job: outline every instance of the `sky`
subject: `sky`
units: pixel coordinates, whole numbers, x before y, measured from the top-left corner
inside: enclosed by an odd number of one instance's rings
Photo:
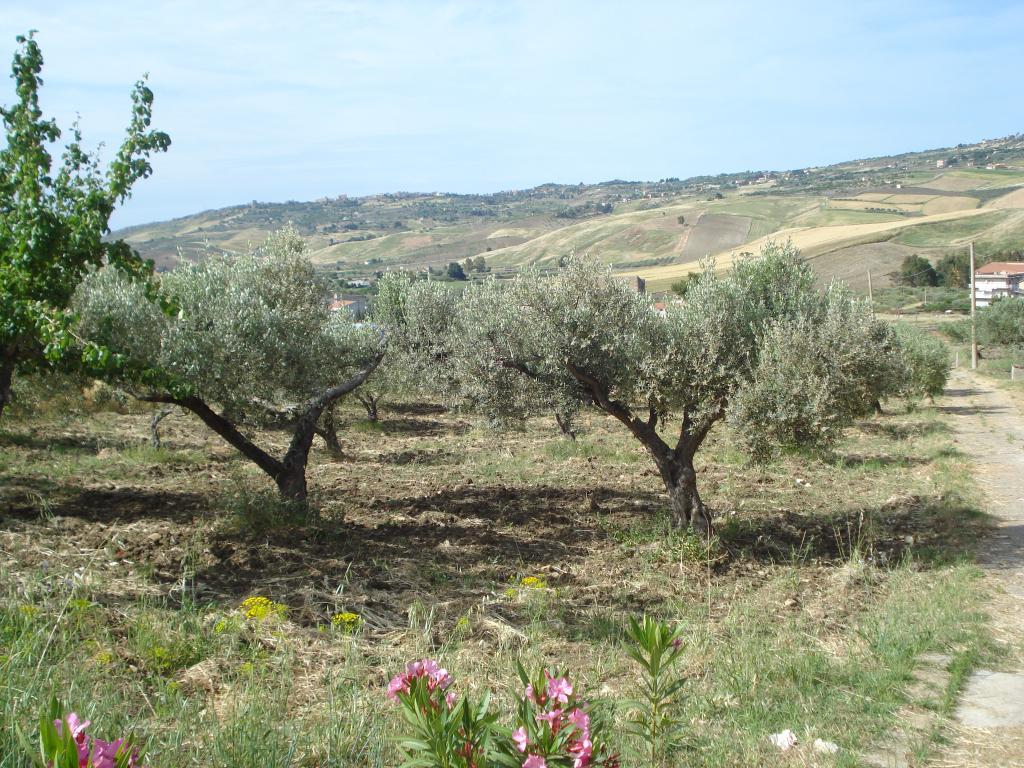
[[[108,158],[128,121],[131,85],[146,72],[155,95],[154,126],[169,133],[174,143],[114,218],[114,226],[127,226],[255,200],[267,202],[396,191],[489,192],[530,187],[546,182],[587,183],[613,179],[645,180],[747,170],[781,170],[972,142],[1024,131],[1024,88],[1021,84],[1024,2],[728,2],[618,0],[335,2],[329,0],[165,2],[0,0],[0,55],[9,62],[17,35],[34,28],[45,58],[42,108],[66,127],[78,116],[87,144],[106,143]],[[13,102],[13,82],[3,81],[0,102]]]

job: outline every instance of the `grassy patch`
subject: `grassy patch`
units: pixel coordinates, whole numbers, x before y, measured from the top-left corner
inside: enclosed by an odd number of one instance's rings
[[[147,414],[107,414],[80,422],[74,431],[50,418],[5,424],[0,443],[3,518],[0,534],[0,768],[28,766],[14,742],[13,724],[28,728],[52,693],[63,697],[104,736],[132,729],[150,745],[153,766],[395,766],[398,715],[383,695],[388,677],[413,657],[439,656],[465,690],[491,691],[496,708],[508,712],[520,694],[512,675],[513,660],[564,667],[618,718],[621,702],[634,695],[635,674],[621,647],[627,617],[650,613],[682,625],[687,635],[685,719],[694,725],[675,765],[778,765],[768,734],[791,727],[804,743],[794,760],[812,759],[805,746],[818,737],[841,745],[837,765],[855,765],[857,751],[885,732],[908,697],[910,675],[919,654],[935,650],[954,657],[954,680],[941,707],[987,648],[980,581],[969,561],[972,546],[985,528],[974,489],[945,424],[928,406],[909,414],[888,403],[886,416],[862,421],[829,458],[786,455],[767,466],[750,466],[726,429],[714,433],[698,460],[700,489],[718,517],[713,542],[672,529],[660,481],[648,457],[615,422],[588,413],[581,418],[578,442],[563,439],[550,419],[533,420],[524,431],[496,435],[466,417],[405,406],[385,412],[379,428],[343,430],[346,460],[338,463],[316,447],[308,476],[321,517],[312,523],[279,504],[267,479],[230,455],[185,418],[172,425],[160,452],[142,446]],[[342,423],[358,423],[359,407],[346,409]],[[253,597],[277,607],[255,615]]]

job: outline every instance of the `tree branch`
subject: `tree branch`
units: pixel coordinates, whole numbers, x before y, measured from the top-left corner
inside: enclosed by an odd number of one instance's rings
[[[656,417],[654,424],[635,417],[629,407],[620,401],[611,399],[608,388],[591,375],[582,370],[567,359],[564,366],[574,378],[589,389],[596,405],[626,425],[634,435],[638,439],[653,453],[661,459],[671,453],[670,448],[655,431]]]
[[[203,400],[196,396],[191,396],[184,398],[176,398],[168,394],[141,395],[138,399],[148,402],[173,404],[186,409],[198,416],[206,425],[272,477],[276,479],[285,466],[254,443],[237,429],[235,425],[211,409]]]
[[[692,416],[692,409],[690,405],[684,406],[679,438],[672,454],[678,459],[687,458],[691,460],[707,436],[714,424],[725,416],[725,404],[720,402],[717,408],[701,425],[695,428]]]

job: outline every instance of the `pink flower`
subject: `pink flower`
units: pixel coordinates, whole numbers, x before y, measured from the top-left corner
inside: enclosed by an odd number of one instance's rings
[[[408,679],[406,675],[397,675],[391,679],[388,686],[387,697],[394,701],[398,699],[398,692],[408,693],[410,689],[409,688]]]
[[[590,762],[593,751],[593,746],[588,737],[584,739],[570,743],[568,750],[571,754],[575,755],[574,759],[573,768],[585,768]]]
[[[82,721],[76,713],[72,712],[67,715],[65,719],[72,732],[72,735],[77,745],[80,763],[84,765],[88,762],[89,750],[85,729],[90,725],[90,721]],[[61,736],[64,720],[55,720],[54,723],[57,733]]]
[[[580,709],[576,708],[569,713],[568,718],[573,725],[582,735],[584,739],[589,738],[590,732],[590,719],[589,715]]]
[[[563,704],[568,703],[568,697],[573,694],[573,688],[570,682],[563,676],[558,678],[549,678],[547,689],[548,695],[551,699],[556,700]]]
[[[432,659],[423,659],[418,661],[409,662],[404,673],[397,675],[390,681],[387,694],[390,699],[397,700],[399,692],[409,693],[411,681],[418,678],[426,678],[428,690],[433,691],[439,689],[443,691],[451,685],[453,680],[449,672]]]
[[[457,694],[453,691],[448,691],[445,695],[445,701],[448,709],[452,709],[457,699]]]
[[[521,727],[512,733],[512,739],[519,751],[525,753],[528,745],[528,741],[525,727]]]
[[[525,698],[541,706],[547,701],[546,697],[542,695],[538,697],[535,693],[532,684],[527,684],[525,691]]]
[[[522,768],[547,768],[546,760],[540,756],[530,754],[522,765]]]
[[[123,742],[123,739],[119,739],[113,742],[106,742],[97,738],[93,738],[92,763],[92,768],[115,768],[116,764],[116,756]]]
[[[547,722],[553,732],[557,732],[561,725],[561,718],[563,713],[561,709],[555,709],[549,712],[538,714],[536,718],[538,722]]]

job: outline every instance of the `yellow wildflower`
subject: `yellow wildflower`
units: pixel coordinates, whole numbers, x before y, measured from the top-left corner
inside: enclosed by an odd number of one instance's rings
[[[287,614],[287,606],[273,601],[266,597],[260,596],[256,596],[245,599],[241,604],[241,608],[246,618],[253,619],[257,621],[263,621],[271,618],[284,619]]]
[[[347,633],[352,633],[356,631],[363,622],[362,618],[357,614],[353,612],[340,612],[333,615],[331,619],[332,625],[341,629]]]

